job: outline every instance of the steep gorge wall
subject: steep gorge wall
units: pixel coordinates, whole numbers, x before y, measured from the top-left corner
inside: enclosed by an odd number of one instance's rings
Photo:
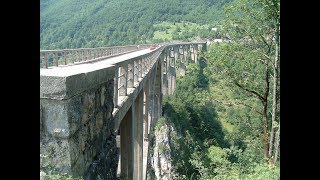
[[[174,129],[170,124],[166,123],[164,118],[160,118],[151,132],[150,149],[147,173],[147,179],[168,180],[172,179],[175,177],[175,173],[174,168],[172,161],[172,141],[171,134],[174,130]]]

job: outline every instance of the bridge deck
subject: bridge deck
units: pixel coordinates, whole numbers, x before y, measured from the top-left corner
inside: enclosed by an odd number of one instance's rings
[[[84,62],[77,64],[67,65],[63,66],[63,65],[56,67],[50,67],[47,69],[40,69],[40,75],[47,76],[54,76],[63,77],[72,75],[77,74],[90,72],[105,68],[106,68],[120,62],[136,57],[146,54],[155,50],[145,49],[143,50],[137,51],[113,57],[110,57],[99,61],[91,62]]]

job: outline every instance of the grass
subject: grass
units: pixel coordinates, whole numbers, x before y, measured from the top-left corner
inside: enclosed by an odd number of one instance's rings
[[[176,32],[180,35],[183,33],[193,32],[197,32],[200,29],[208,29],[209,27],[209,25],[200,25],[195,23],[187,22],[176,23],[164,22],[160,22],[162,23],[154,24],[153,26],[156,30],[154,33],[154,35],[153,39],[160,39],[168,41],[173,40],[173,36],[174,32]]]

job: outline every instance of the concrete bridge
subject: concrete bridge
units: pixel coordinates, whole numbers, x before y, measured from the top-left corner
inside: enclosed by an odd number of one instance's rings
[[[162,113],[162,95],[167,94],[172,94],[176,85],[176,77],[186,73],[186,65],[197,61],[197,51],[206,50],[206,42],[187,43],[165,44],[154,49],[147,45],[114,47],[104,48],[70,49],[66,50],[40,51],[40,170],[45,172],[52,169],[56,170],[61,173],[67,173],[76,176],[81,176],[87,179],[116,179],[118,169],[120,169],[120,179],[146,180],[146,159],[143,159],[143,151],[147,152],[149,131]],[[117,136],[120,140],[117,146]],[[120,164],[118,162],[120,156]]]

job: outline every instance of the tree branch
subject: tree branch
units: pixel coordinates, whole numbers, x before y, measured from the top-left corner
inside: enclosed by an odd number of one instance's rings
[[[261,112],[257,110],[253,107],[249,105],[239,102],[223,102],[215,99],[213,100],[224,105],[229,106],[241,106],[239,105],[245,106],[252,109],[257,113],[261,115],[262,115],[262,112]]]
[[[240,88],[250,93],[255,95],[256,96],[261,100],[263,101],[266,99],[264,97],[255,91],[253,90],[249,90],[251,89],[246,88],[238,83],[239,82],[234,81],[234,84]]]

